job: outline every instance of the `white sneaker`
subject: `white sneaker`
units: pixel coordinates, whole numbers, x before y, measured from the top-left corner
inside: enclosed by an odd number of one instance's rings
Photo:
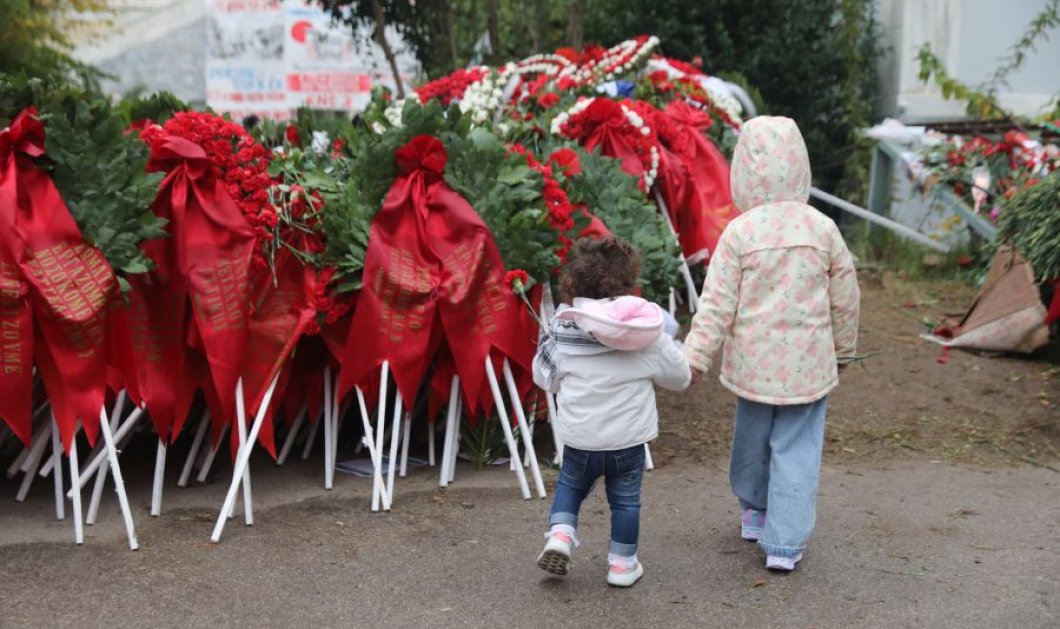
[[[768,555],[766,561],[766,565],[767,569],[781,571],[790,572],[794,570],[797,564],[803,557],[802,552],[793,557],[785,557]]]
[[[644,572],[642,564],[638,561],[633,568],[627,568],[618,564],[610,564],[607,580],[608,585],[625,588],[633,586],[642,577]]]
[[[571,560],[572,538],[564,533],[555,532],[549,535],[545,547],[537,559],[537,566],[553,575],[565,576],[568,574]]]

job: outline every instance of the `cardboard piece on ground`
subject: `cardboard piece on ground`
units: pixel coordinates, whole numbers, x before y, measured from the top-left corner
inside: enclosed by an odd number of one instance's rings
[[[1029,353],[1049,342],[1049,331],[1045,324],[1046,311],[1041,301],[1039,289],[1035,283],[1032,267],[1013,249],[1002,246],[995,255],[981,291],[962,319],[954,322],[952,339],[936,335],[924,335],[925,339],[950,347],[990,351]]]

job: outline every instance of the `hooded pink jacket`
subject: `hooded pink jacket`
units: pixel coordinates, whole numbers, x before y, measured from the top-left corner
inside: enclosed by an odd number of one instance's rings
[[[717,349],[724,344],[720,378],[723,385],[741,397],[762,403],[784,405],[811,403],[828,394],[838,383],[837,364],[855,357],[860,295],[851,256],[834,222],[807,204],[810,184],[810,168],[806,147],[796,124],[786,117],[756,117],[745,124],[733,156],[731,181],[734,203],[744,212],[727,226],[710,261],[704,288],[685,346],[692,369],[708,372]]]

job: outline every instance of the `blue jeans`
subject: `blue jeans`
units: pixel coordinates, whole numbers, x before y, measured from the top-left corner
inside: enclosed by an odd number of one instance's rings
[[[730,462],[730,484],[743,509],[768,510],[764,533],[759,545],[767,555],[792,557],[802,552],[814,529],[816,499],[819,480],[827,401],[827,397],[810,404],[782,406],[757,403],[742,398],[738,399]]]
[[[639,532],[641,486],[646,456],[642,444],[625,449],[609,451],[586,451],[568,446],[564,448],[562,466],[555,492],[548,525],[565,524],[577,528],[580,507],[600,475],[605,478],[606,493],[611,512],[611,531],[610,552],[624,557],[636,555]]]

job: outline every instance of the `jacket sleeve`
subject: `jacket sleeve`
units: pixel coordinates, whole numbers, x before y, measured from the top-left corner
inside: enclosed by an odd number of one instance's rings
[[[726,229],[720,238],[714,255],[710,260],[704,285],[697,311],[692,321],[691,328],[685,342],[685,352],[692,367],[701,373],[709,371],[713,357],[725,339],[735,319],[738,304],[742,273],[737,237],[733,229]]]
[[[542,389],[550,393],[558,393],[560,386],[561,378],[558,373],[558,365],[555,361],[559,360],[558,352],[556,352],[555,341],[551,335],[543,335],[539,341],[538,348],[532,363],[532,374],[534,383]]]
[[[656,340],[654,348],[655,372],[652,379],[655,384],[667,390],[678,391],[686,389],[691,381],[691,372],[688,360],[675,341],[664,333]]]
[[[833,335],[837,360],[841,363],[848,362],[856,356],[856,352],[860,305],[860,293],[852,256],[837,228],[834,227],[832,248],[830,254],[829,283],[829,294]]]

